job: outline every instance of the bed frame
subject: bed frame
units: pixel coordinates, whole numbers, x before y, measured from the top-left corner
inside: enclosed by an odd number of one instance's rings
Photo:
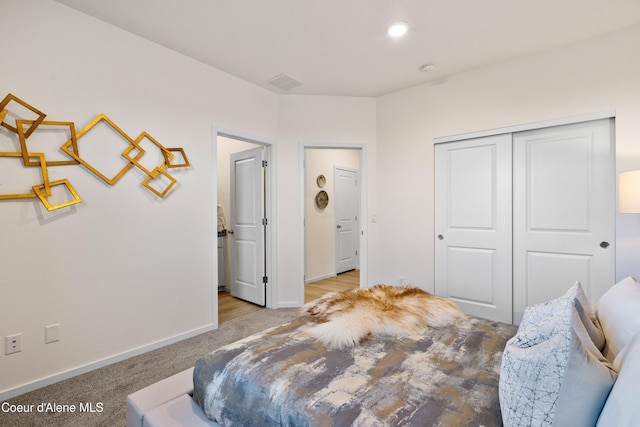
[[[128,396],[126,404],[126,427],[166,427],[173,426],[208,427],[221,425],[206,417],[202,410],[193,399],[191,395],[193,391],[193,367],[151,385]]]

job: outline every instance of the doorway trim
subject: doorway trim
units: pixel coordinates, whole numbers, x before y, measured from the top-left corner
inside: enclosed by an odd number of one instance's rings
[[[315,142],[299,142],[299,198],[300,202],[299,207],[301,220],[299,233],[300,239],[300,247],[303,252],[302,267],[299,271],[298,285],[302,296],[302,302],[304,305],[304,294],[306,263],[306,247],[305,242],[306,238],[305,225],[305,153],[307,149],[344,149],[359,150],[359,167],[360,171],[359,176],[360,181],[359,190],[360,194],[358,211],[359,219],[358,223],[359,229],[359,249],[360,287],[367,287],[368,279],[368,224],[366,220],[367,210],[367,145],[362,143],[337,143]]]
[[[276,217],[275,180],[276,163],[273,149],[275,142],[266,138],[247,134],[233,130],[212,126],[212,164],[213,200],[213,213],[217,211],[218,196],[217,191],[217,166],[218,137],[223,137],[262,146],[266,148],[265,158],[268,163],[265,179],[265,214],[268,219],[268,224],[266,228],[266,274],[269,279],[266,285],[266,308],[275,308],[277,292],[277,257],[275,237],[277,234],[276,229],[277,221]],[[214,300],[215,325],[218,326],[217,314],[218,310],[218,304],[216,279],[218,275],[217,255],[213,264],[212,289],[214,293]],[[212,238],[213,254],[217,253],[217,240]]]

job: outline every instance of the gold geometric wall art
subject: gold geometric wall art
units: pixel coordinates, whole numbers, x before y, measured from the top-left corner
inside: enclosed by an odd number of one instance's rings
[[[46,196],[50,196],[50,186],[45,158],[43,153],[28,153],[28,157],[38,159],[37,163],[40,168],[41,174],[41,186]],[[33,192],[25,192],[27,193],[0,194],[0,200],[35,198],[38,196]],[[0,158],[16,158],[19,162],[23,156],[21,152],[0,152]]]
[[[121,154],[139,169],[151,177],[155,168],[160,166],[167,161],[166,160],[158,164],[153,164],[153,169],[151,170],[142,163],[142,158],[151,153],[144,149],[143,145],[146,146],[145,141],[150,141],[152,145],[162,154],[161,158],[166,159],[167,153],[172,159],[173,155],[166,148],[150,135],[146,132],[142,132],[133,142],[133,146],[129,147]],[[133,158],[130,154],[135,150],[138,153]]]
[[[25,132],[25,136],[28,137],[46,117],[47,115],[20,99],[9,93],[0,103],[0,111],[6,110],[5,114],[0,124],[4,127],[15,133],[18,132],[17,128],[11,125],[8,121],[8,116],[15,117],[15,119],[25,118],[30,115],[32,119],[34,114],[37,117],[29,128]]]
[[[63,139],[71,142],[70,147],[74,154],[78,155],[77,139],[74,122],[46,121],[41,122],[31,135],[31,141],[40,134],[59,132],[64,132],[69,135]],[[39,164],[30,161],[28,155],[27,136],[25,132],[25,125],[30,129],[35,122],[31,120],[16,120],[16,126],[23,157],[24,166],[39,166]],[[65,156],[65,160],[55,160],[47,159],[47,166],[77,165],[81,163],[77,160]],[[55,147],[59,149],[59,145]]]
[[[165,155],[165,162],[168,166],[170,168],[186,167],[190,167],[190,164],[183,149],[181,148],[167,148],[165,153],[163,150],[163,154]],[[179,153],[182,158],[182,162],[178,163],[172,163],[172,158],[176,156],[172,153]]]
[[[70,140],[62,145],[61,149],[70,156],[81,163],[84,166],[100,178],[110,185],[114,185],[134,164],[130,162],[125,162],[125,165],[112,177],[108,177],[87,161],[71,150],[73,142]],[[82,137],[88,133],[99,124],[105,123],[119,135],[129,145],[134,146],[133,140],[105,115],[100,113],[95,119],[76,134],[76,141],[78,144]],[[137,155],[140,156],[142,152]]]
[[[9,93],[0,103],[0,125],[17,134],[21,152],[0,152],[0,158],[21,159],[25,167],[39,167],[42,182],[36,185],[31,185],[31,191],[23,193],[0,194],[0,200],[38,198],[49,211],[76,204],[82,201],[70,182],[66,179],[49,182],[47,168],[81,164],[92,173],[110,185],[114,185],[131,168],[136,167],[147,175],[141,185],[162,199],[177,182],[166,170],[170,168],[189,167],[189,162],[183,148],[166,148],[146,132],[142,132],[139,137],[134,140],[104,114],[99,115],[80,131],[76,133],[74,123],[65,121],[45,121],[46,114]],[[99,125],[101,130],[107,129],[109,148],[113,155],[95,157],[95,150],[101,153],[105,148],[102,144],[97,148],[88,141],[83,141],[83,146],[94,152],[92,157],[79,148],[79,140],[83,137],[88,140],[95,140]],[[43,139],[47,145],[55,145],[60,142],[51,143],[52,137],[59,137],[62,132],[66,141],[58,148],[64,155],[62,160],[53,160],[46,157],[59,156],[58,151],[39,153]],[[122,162],[124,166],[115,166],[116,173],[111,175],[100,167],[105,164],[103,157],[107,157],[108,166],[113,167],[113,157],[117,158],[116,162]],[[126,147],[123,152],[111,150],[114,131],[116,140],[125,143]],[[141,159],[145,154],[149,153],[148,142],[156,153],[149,158],[153,162],[151,166],[145,165]],[[35,144],[38,148],[38,152],[30,152]],[[103,163],[99,167],[95,163],[96,159]],[[38,130],[37,137],[31,136]]]
[[[152,173],[143,180],[142,185],[158,196],[158,197],[163,198],[167,193],[174,185],[177,181],[173,177],[167,173],[164,169],[166,165],[159,166],[161,167],[156,167]]]
[[[64,201],[56,204],[51,204],[46,193],[44,185],[34,186],[32,187],[34,192],[46,208],[47,210],[51,211],[69,206],[81,202],[81,200],[75,190],[67,179],[63,179],[55,181],[49,183],[50,189],[58,187],[63,187],[67,190],[66,192],[71,195],[71,200]],[[45,192],[41,191],[45,190]]]

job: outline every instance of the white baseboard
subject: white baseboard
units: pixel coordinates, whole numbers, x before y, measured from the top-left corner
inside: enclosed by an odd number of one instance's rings
[[[130,358],[195,336],[216,329],[215,325],[210,324],[203,327],[159,341],[146,345],[103,359],[84,365],[56,374],[10,389],[0,392],[0,401],[4,401],[49,385],[92,371]]]
[[[307,278],[305,281],[305,284],[307,284],[322,280],[336,276],[336,273],[332,273],[328,274],[311,278]]]

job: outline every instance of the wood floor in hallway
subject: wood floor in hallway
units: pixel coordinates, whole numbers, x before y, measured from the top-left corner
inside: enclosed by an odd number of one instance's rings
[[[340,292],[359,287],[360,279],[359,270],[352,270],[333,277],[310,283],[305,285],[305,303],[309,302],[329,292],[335,291]],[[265,308],[234,297],[229,292],[219,292],[218,297],[218,311],[219,325],[231,319],[260,310]]]

